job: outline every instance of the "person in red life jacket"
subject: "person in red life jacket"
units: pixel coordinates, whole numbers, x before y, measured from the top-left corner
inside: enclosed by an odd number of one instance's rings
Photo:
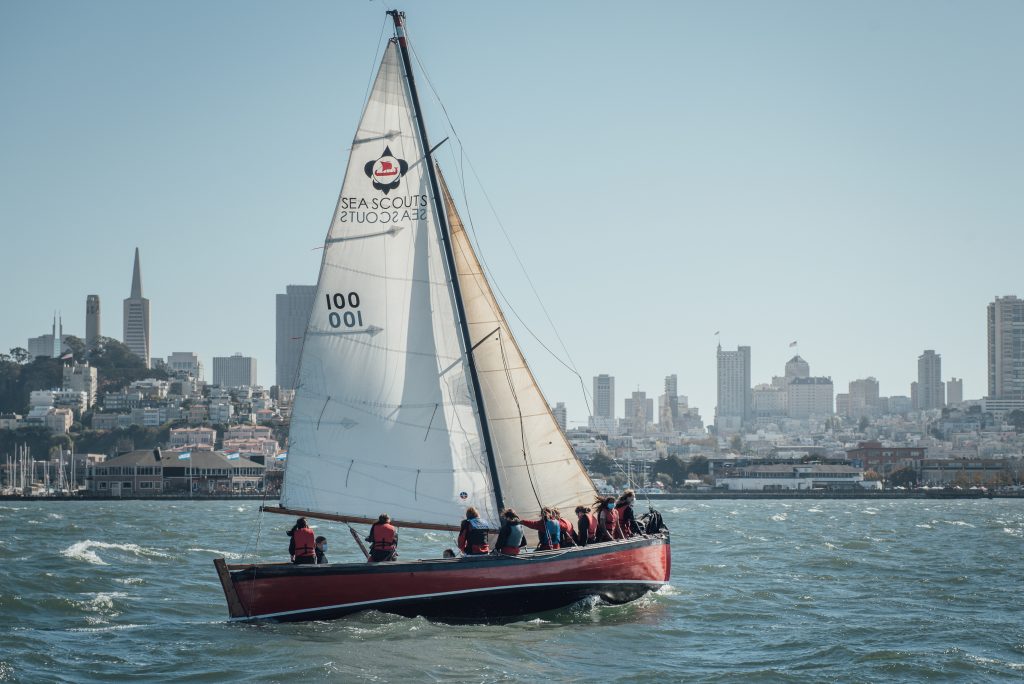
[[[619,515],[619,524],[624,536],[628,538],[639,532],[639,524],[636,522],[632,504],[635,502],[635,494],[633,489],[626,489],[616,502],[615,507]]]
[[[620,526],[618,512],[615,506],[616,499],[613,495],[602,499],[598,499],[596,505],[598,509],[597,515],[598,521],[597,541],[600,542],[623,538],[623,534]]]
[[[487,535],[490,525],[480,517],[475,507],[469,507],[466,512],[466,519],[462,520],[458,541],[458,547],[464,554],[475,555],[491,553],[487,540]]]
[[[560,512],[557,508],[551,508],[554,519],[558,522],[560,529],[560,534],[561,546],[573,546],[577,545],[575,539],[576,534],[570,521],[562,518]]]
[[[576,541],[578,545],[583,546],[597,542],[597,531],[598,527],[597,518],[587,506],[577,506],[575,512],[578,517]]]
[[[501,525],[495,546],[498,553],[509,555],[519,555],[521,547],[527,546],[524,529],[518,516],[512,508],[508,508],[503,512]]]
[[[561,529],[556,519],[554,519],[550,508],[544,507],[541,513],[541,518],[537,520],[531,520],[521,519],[521,525],[538,531],[538,542],[537,551],[556,549],[560,549],[560,541]]]
[[[377,523],[372,524],[369,535],[365,538],[371,545],[368,562],[375,562],[394,561],[397,557],[397,548],[398,540],[396,528],[391,525],[389,514],[380,514]]]
[[[314,531],[309,527],[306,518],[299,518],[293,527],[288,533],[291,538],[289,545],[289,552],[293,563],[300,564],[316,564],[315,542]]]

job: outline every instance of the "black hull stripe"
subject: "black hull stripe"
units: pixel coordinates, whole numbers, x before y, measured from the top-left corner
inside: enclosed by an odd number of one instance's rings
[[[231,621],[247,621],[261,619],[271,619],[304,614],[369,608],[374,606],[433,599],[468,594],[477,594],[544,587],[564,586],[569,587],[580,587],[590,585],[644,585],[653,590],[668,584],[668,581],[630,580],[595,580],[593,581],[572,581],[508,585],[444,592],[410,595],[390,598],[331,605],[296,610],[262,614],[244,617],[230,618]]]

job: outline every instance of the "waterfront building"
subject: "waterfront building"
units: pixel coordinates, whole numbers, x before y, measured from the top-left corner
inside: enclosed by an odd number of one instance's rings
[[[854,465],[859,466],[865,470],[873,470],[883,476],[887,476],[894,471],[903,468],[911,468],[917,471],[926,453],[926,449],[922,447],[901,447],[885,446],[879,441],[865,441],[859,443],[856,448],[846,450],[848,460]]]
[[[123,341],[130,351],[143,360],[146,368],[150,367],[151,338],[150,331],[150,301],[143,296],[139,249],[135,248],[135,253],[131,292],[130,296],[123,301]]]
[[[86,305],[86,338],[85,340],[86,348],[91,350],[95,348],[101,335],[100,299],[98,295],[92,294],[87,296]]]
[[[180,378],[193,378],[200,381],[204,380],[204,366],[196,353],[192,352],[174,352],[166,358],[166,369],[168,373]]]
[[[787,397],[787,414],[790,418],[802,420],[814,417],[832,415],[834,403],[833,394],[833,384],[830,377],[794,377],[786,387]]]
[[[955,458],[951,459],[926,458],[921,460],[919,482],[924,485],[935,486],[958,485],[962,487],[1011,484],[1015,479],[1006,459]]]
[[[192,492],[204,494],[223,494],[262,490],[264,466],[243,457],[229,459],[226,455],[211,450],[171,451],[156,453],[150,450],[136,450],[94,465],[89,470],[86,477],[87,489],[94,494],[114,496],[142,496],[181,492]]]
[[[952,377],[946,383],[946,405],[952,407],[957,406],[963,402],[963,379]]]
[[[941,379],[941,356],[933,350],[925,350],[918,359],[917,401],[916,410],[942,409],[945,405],[945,389]]]
[[[73,362],[62,367],[62,387],[66,390],[71,390],[85,393],[87,399],[86,408],[91,408],[96,402],[98,382],[98,371],[87,362],[81,363]]]
[[[748,422],[751,416],[752,402],[751,371],[751,348],[747,346],[740,346],[734,351],[724,351],[719,343],[717,350],[717,400],[715,421],[716,427],[721,431],[737,431]]]
[[[597,430],[606,431],[614,431],[615,425],[615,413],[614,409],[615,393],[615,378],[606,374],[602,374],[593,377],[593,399],[594,403],[593,414],[590,419],[590,427]]]
[[[814,490],[843,491],[858,490],[866,488],[880,489],[880,482],[873,482],[864,481],[862,470],[848,465],[809,463],[807,464],[784,464],[748,465],[732,469],[728,475],[715,478],[716,486],[733,491],[761,491]]]
[[[283,389],[295,389],[297,380],[299,360],[304,335],[309,322],[316,295],[316,286],[308,285],[287,285],[285,294],[276,294],[276,384]]]
[[[257,386],[257,362],[255,358],[244,356],[240,353],[236,353],[229,357],[213,357],[213,384],[227,389],[245,386]]]
[[[1024,400],[1024,301],[1014,296],[997,297],[988,305],[987,314],[988,363],[988,398],[999,400]]]

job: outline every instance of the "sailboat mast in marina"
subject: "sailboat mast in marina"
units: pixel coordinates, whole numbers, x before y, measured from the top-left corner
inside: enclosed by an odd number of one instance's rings
[[[524,518],[537,518],[545,505],[569,510],[598,498],[593,485],[558,426],[490,288],[434,157],[419,103],[403,13],[391,11],[396,34],[388,44],[353,141],[340,196],[326,237],[314,305],[304,338],[290,432],[288,460],[279,506],[265,507],[267,511],[355,523],[372,523],[386,510],[396,526],[456,531],[468,505],[476,508],[484,520],[497,521],[503,508],[514,507]],[[370,564],[293,565],[216,563],[232,618],[314,619],[334,617],[368,608],[446,619],[488,620],[559,607],[594,594],[612,602],[630,600],[669,581],[669,549],[667,529],[645,536],[589,546],[508,557],[497,555]]]

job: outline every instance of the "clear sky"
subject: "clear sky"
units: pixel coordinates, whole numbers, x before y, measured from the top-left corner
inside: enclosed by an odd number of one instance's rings
[[[793,340],[815,375],[830,375],[841,393],[850,380],[875,375],[883,395],[908,394],[922,349],[941,353],[944,378],[963,377],[966,399],[986,393],[986,305],[997,295],[1024,295],[1024,8],[1022,2],[749,2],[406,2],[411,40],[462,141],[445,144],[441,158],[452,185],[460,185],[459,159],[469,158],[588,388],[598,372],[616,376],[617,404],[637,387],[656,397],[669,373],[709,422],[715,407],[715,331],[726,348],[750,344],[755,384],[781,373]],[[0,348],[5,351],[49,330],[53,310],[62,311],[66,332],[83,336],[86,294],[101,296],[104,335],[121,338],[121,301],[129,294],[134,247],[141,249],[144,293],[151,301],[154,356],[195,350],[212,376],[212,357],[240,352],[258,358],[260,383],[274,383],[274,295],[290,284],[312,284],[374,62],[387,7],[380,2],[68,2],[5,0],[0,8]],[[493,278],[537,336],[565,356],[470,171],[465,171],[469,212]],[[587,419],[579,382],[524,332],[519,338],[550,402],[566,401],[571,422]],[[427,102],[432,139],[450,134],[436,103]]]

